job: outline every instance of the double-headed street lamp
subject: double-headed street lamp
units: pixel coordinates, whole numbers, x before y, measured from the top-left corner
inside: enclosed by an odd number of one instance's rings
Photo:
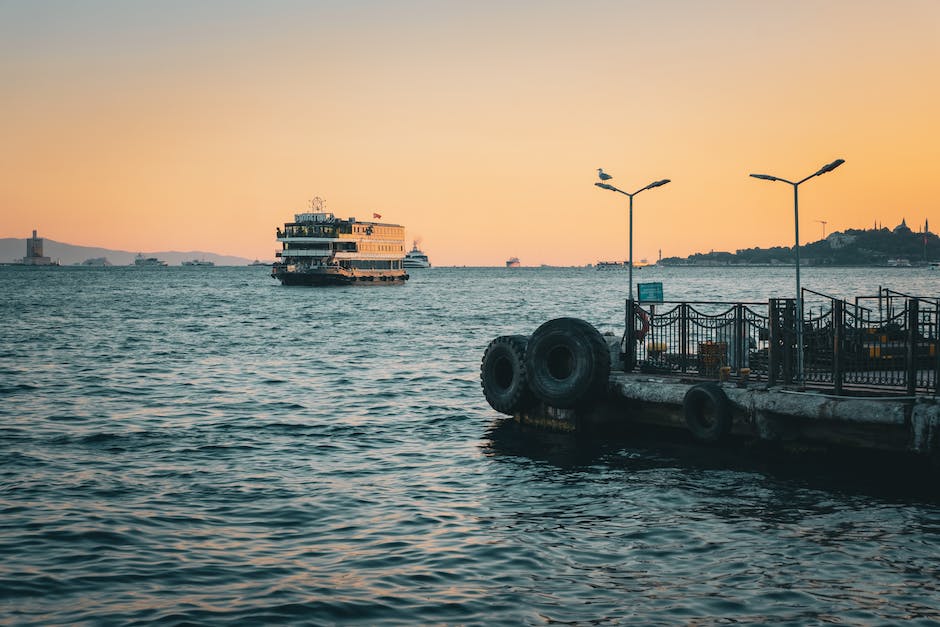
[[[645,190],[650,189],[664,185],[671,181],[668,179],[663,179],[654,182],[632,193],[626,192],[604,182],[596,182],[595,185],[603,189],[617,192],[629,196],[629,258],[628,262],[629,266],[629,299],[633,300],[633,197],[637,194]],[[599,176],[603,181],[612,178],[599,169]]]
[[[797,381],[802,384],[804,377],[803,326],[803,308],[800,279],[799,233],[798,190],[799,185],[814,177],[830,172],[844,163],[844,159],[837,159],[824,166],[814,173],[796,182],[791,181],[782,178],[764,174],[750,174],[750,176],[758,179],[783,182],[793,186],[794,198],[795,244],[794,250],[795,258],[796,298],[797,317],[796,332],[797,354]]]

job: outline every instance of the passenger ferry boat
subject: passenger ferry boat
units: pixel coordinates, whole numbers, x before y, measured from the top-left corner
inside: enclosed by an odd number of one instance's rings
[[[431,264],[427,255],[418,248],[417,241],[413,241],[413,246],[412,250],[406,253],[403,262],[403,267],[408,268],[430,268]]]
[[[409,277],[403,266],[404,248],[404,226],[378,222],[360,222],[354,218],[338,219],[332,213],[324,211],[322,198],[312,200],[310,212],[295,214],[293,222],[285,223],[283,229],[277,230],[277,239],[284,247],[275,253],[277,258],[272,267],[271,276],[280,280],[283,285],[300,285],[311,286],[365,284],[392,284],[405,282]]]
[[[215,265],[214,262],[203,259],[203,260],[194,259],[194,260],[183,261],[181,265],[186,266],[199,266],[212,267]]]
[[[520,267],[521,263],[518,257],[512,257],[506,261],[505,264],[507,268],[515,268]]]

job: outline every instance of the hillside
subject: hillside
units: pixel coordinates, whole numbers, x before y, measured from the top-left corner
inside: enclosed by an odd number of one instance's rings
[[[114,266],[132,265],[138,252],[133,252],[75,245],[44,239],[44,254],[62,265],[78,264],[90,259],[104,257]],[[253,261],[243,257],[224,255],[203,251],[140,251],[147,257],[156,257],[172,265],[179,265],[184,261],[196,259],[210,261],[221,266],[243,266]],[[0,243],[0,263],[18,262],[26,253],[26,238],[1,238]]]
[[[940,238],[927,230],[920,232],[913,232],[903,223],[893,229],[884,228],[863,230],[855,229],[831,233],[826,239],[800,245],[801,265],[836,266],[884,266],[896,260],[905,260],[912,265],[920,265],[940,260]],[[672,257],[662,259],[659,263],[665,265],[791,265],[795,261],[792,247],[780,247],[739,249],[735,253],[720,251],[693,254],[686,258]]]

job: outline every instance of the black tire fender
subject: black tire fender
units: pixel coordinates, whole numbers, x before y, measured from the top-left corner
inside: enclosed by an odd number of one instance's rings
[[[524,355],[525,355],[528,338],[522,335],[499,336],[491,341],[485,350],[481,363],[481,385],[486,399],[492,408],[501,413],[511,415],[534,404],[534,399],[528,385]]]
[[[550,406],[561,408],[571,408],[587,404],[606,395],[610,370],[610,358],[608,346],[602,335],[588,322],[575,318],[557,318],[542,324],[530,337],[526,353],[526,365],[530,388],[537,399]]]
[[[685,421],[692,434],[698,439],[705,442],[719,442],[726,438],[731,429],[732,423],[731,404],[726,394],[718,384],[713,382],[708,382],[693,385],[686,393],[683,400],[683,406]]]

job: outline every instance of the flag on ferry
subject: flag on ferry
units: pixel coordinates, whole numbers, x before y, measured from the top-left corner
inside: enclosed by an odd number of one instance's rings
[[[381,219],[382,217],[381,215],[377,213],[373,213],[373,218],[376,219]]]

